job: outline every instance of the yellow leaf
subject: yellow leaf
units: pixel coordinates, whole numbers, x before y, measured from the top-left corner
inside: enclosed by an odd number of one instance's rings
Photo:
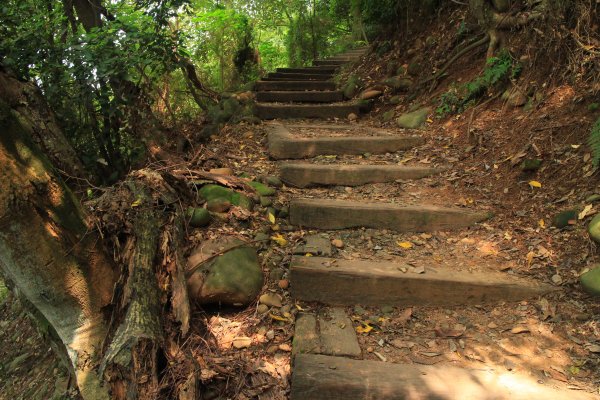
[[[373,330],[373,327],[367,324],[366,324],[356,327],[356,332],[359,333],[368,333]]]
[[[307,253],[306,252],[305,257],[313,257],[313,254],[311,253]]]
[[[529,252],[526,257],[527,261],[527,266],[530,267],[532,263],[533,259],[535,255],[535,253],[533,252]]]
[[[281,317],[270,313],[269,316],[274,320],[286,322],[287,322],[291,321],[287,318]]]
[[[268,214],[268,219],[271,224],[275,224],[275,218],[274,213],[273,215],[270,211]]]
[[[137,207],[142,203],[142,199],[141,198],[137,198],[134,202],[133,201],[131,205],[132,209],[133,207]]]
[[[544,219],[540,219],[538,223],[540,228],[545,229],[545,223]]]
[[[589,205],[586,205],[583,211],[579,213],[578,218],[579,220],[583,220],[587,215],[589,215],[593,207],[593,205],[591,204],[587,204]]]
[[[433,120],[430,118],[428,118],[427,121],[429,123],[433,123]]]
[[[281,234],[278,234],[271,236],[271,239],[276,242],[279,246],[283,247],[287,245],[288,243],[288,242]]]
[[[542,184],[540,182],[536,181],[530,181],[529,183],[530,187],[535,188],[541,188],[542,186]]]
[[[411,249],[413,246],[414,245],[410,242],[399,242],[397,243],[401,248],[406,249]]]

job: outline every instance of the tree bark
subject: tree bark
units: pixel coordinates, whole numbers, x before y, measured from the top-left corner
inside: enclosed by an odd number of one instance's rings
[[[104,252],[96,235],[90,232],[84,221],[83,213],[73,195],[53,169],[49,161],[30,137],[31,131],[15,114],[14,110],[7,102],[0,98],[0,198],[0,271],[10,281],[16,292],[35,308],[43,322],[48,325],[71,364],[75,380],[84,399],[109,399],[108,388],[104,386],[96,368],[100,355],[101,348],[108,326],[103,315],[103,309],[110,304],[115,277],[115,265]],[[31,118],[35,130],[46,132],[35,119]],[[0,71],[0,83],[11,79]],[[26,108],[20,110],[19,114],[29,116]]]

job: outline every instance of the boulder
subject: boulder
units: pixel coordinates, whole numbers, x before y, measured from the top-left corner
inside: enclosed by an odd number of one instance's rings
[[[399,127],[409,129],[416,129],[422,126],[426,122],[428,114],[431,113],[431,109],[427,107],[408,113],[404,114],[396,119],[396,122]]]
[[[590,236],[596,243],[600,243],[600,214],[597,214],[590,222],[588,227],[588,231]]]
[[[262,270],[254,247],[236,238],[228,238],[201,243],[192,253],[187,262],[188,271],[195,270],[188,279],[187,285],[190,298],[193,302],[200,304],[212,304],[217,303],[229,305],[246,305],[254,301],[261,291],[264,281]]]
[[[396,96],[392,96],[389,100],[389,104],[396,105],[400,104],[402,100],[402,97],[397,95]]]
[[[382,121],[384,122],[388,122],[392,120],[395,116],[395,112],[394,110],[390,110],[382,114]]]
[[[396,91],[403,91],[407,90],[411,87],[413,83],[411,79],[406,77],[400,76],[394,76],[383,81],[385,85],[390,87]]]
[[[228,201],[232,205],[238,206],[252,211],[253,206],[253,202],[250,198],[231,189],[223,187],[218,185],[213,184],[209,184],[203,186],[199,191],[200,196],[208,202],[213,200],[218,199],[222,201]]]
[[[585,291],[592,295],[596,296],[600,296],[600,267],[597,267],[585,273],[580,276],[580,282]]]
[[[524,106],[527,102],[528,98],[522,91],[517,88],[509,89],[504,92],[501,98],[506,101],[507,104],[513,107],[520,107]]]
[[[267,175],[269,176],[265,176],[260,180],[264,183],[270,186],[277,188],[279,188],[283,186],[281,179],[277,176],[271,175]]]

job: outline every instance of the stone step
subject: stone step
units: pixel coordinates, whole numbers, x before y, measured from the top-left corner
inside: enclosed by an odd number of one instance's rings
[[[327,103],[340,102],[344,100],[343,92],[339,91],[269,91],[265,92],[256,92],[256,98],[258,102],[296,102],[319,103]]]
[[[390,203],[374,203],[340,200],[318,199],[293,199],[290,203],[290,223],[295,226],[328,230],[356,228],[362,227],[380,229],[389,229],[400,232],[428,232],[440,230],[452,230],[465,228],[492,217],[488,212],[474,212],[457,208],[446,208],[426,205],[406,206]]]
[[[301,73],[318,74],[322,74],[331,75],[335,73],[338,67],[330,67],[324,66],[326,67],[308,66],[310,67],[296,68],[277,68],[277,73]]]
[[[300,354],[295,357],[291,387],[291,400],[471,400],[591,400],[598,397],[575,390],[558,389],[539,383],[537,379],[514,372],[495,369],[466,369],[445,365],[430,365],[396,364],[385,362],[352,359],[324,355]]]
[[[345,64],[349,62],[350,61],[340,60],[314,60],[313,63],[314,66],[338,66],[338,67]]]
[[[291,278],[291,296],[297,300],[315,302],[331,305],[390,305],[402,307],[415,306],[439,306],[476,305],[501,301],[514,302],[536,297],[555,290],[550,286],[495,271],[473,272],[458,272],[449,268],[425,267],[425,273],[406,272],[407,265],[398,263],[349,260],[316,257],[294,256],[290,264]]]
[[[295,80],[311,80],[324,81],[332,79],[333,75],[331,74],[326,74],[304,73],[287,73],[278,72],[274,73],[269,73],[267,77],[262,80],[271,79],[281,79],[294,81]]]
[[[255,91],[334,91],[336,87],[335,83],[330,81],[258,81],[255,85]]]
[[[346,118],[350,113],[360,114],[360,106],[352,103],[346,103],[319,105],[295,104],[291,105],[283,104],[256,103],[255,107],[256,115],[262,119],[280,119],[303,118],[319,118],[323,119],[330,118]]]
[[[300,313],[296,319],[293,340],[292,355],[305,353],[322,354],[349,357],[361,357],[361,351],[352,322],[346,314],[344,310],[340,308],[334,308],[330,309],[320,309],[317,315],[309,313]]]
[[[372,183],[390,182],[401,179],[420,179],[441,172],[443,169],[429,167],[412,167],[397,165],[342,165],[336,164],[324,165],[305,163],[287,163],[280,166],[280,177],[287,185],[301,188],[322,185],[357,186]]]
[[[380,154],[391,153],[412,148],[424,143],[424,140],[419,136],[362,136],[340,137],[326,137],[296,138],[292,136],[286,128],[280,125],[273,125],[268,136],[269,155],[274,159],[297,159],[314,157],[320,155],[344,155],[361,154],[365,153]]]

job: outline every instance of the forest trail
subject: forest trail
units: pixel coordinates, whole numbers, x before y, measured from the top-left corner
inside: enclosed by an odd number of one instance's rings
[[[298,308],[293,341],[291,400],[326,399],[434,399],[457,400],[512,399],[590,399],[594,397],[560,382],[561,378],[540,374],[540,365],[560,363],[564,345],[526,312],[541,295],[554,291],[553,287],[532,279],[509,274],[501,264],[484,259],[484,255],[460,250],[477,235],[483,238],[493,211],[454,207],[456,194],[438,193],[430,178],[449,172],[448,168],[397,163],[390,157],[426,144],[416,130],[401,133],[340,121],[355,120],[360,113],[359,104],[347,102],[332,80],[337,68],[362,56],[364,48],[324,60],[315,60],[313,67],[279,69],[256,84],[257,112],[263,120],[292,120],[268,122],[268,150],[270,158],[278,161],[280,179],[289,187],[296,188],[289,200],[290,225],[306,231],[305,244],[296,249],[290,265],[290,293]],[[373,249],[373,238],[387,240],[392,248],[386,255],[365,260],[360,248]],[[410,329],[405,323],[413,317],[413,307],[419,307],[418,323]],[[382,326],[393,326],[385,337],[368,335]],[[417,246],[427,250],[407,259],[406,253]],[[398,183],[408,183],[412,193],[397,190]],[[378,184],[378,191],[360,190],[365,185]],[[329,119],[329,122],[296,121],[306,118]],[[425,326],[435,326],[433,338]],[[463,240],[450,236],[450,232],[461,235]],[[409,240],[396,240],[398,233]],[[518,319],[512,317],[516,306]]]

